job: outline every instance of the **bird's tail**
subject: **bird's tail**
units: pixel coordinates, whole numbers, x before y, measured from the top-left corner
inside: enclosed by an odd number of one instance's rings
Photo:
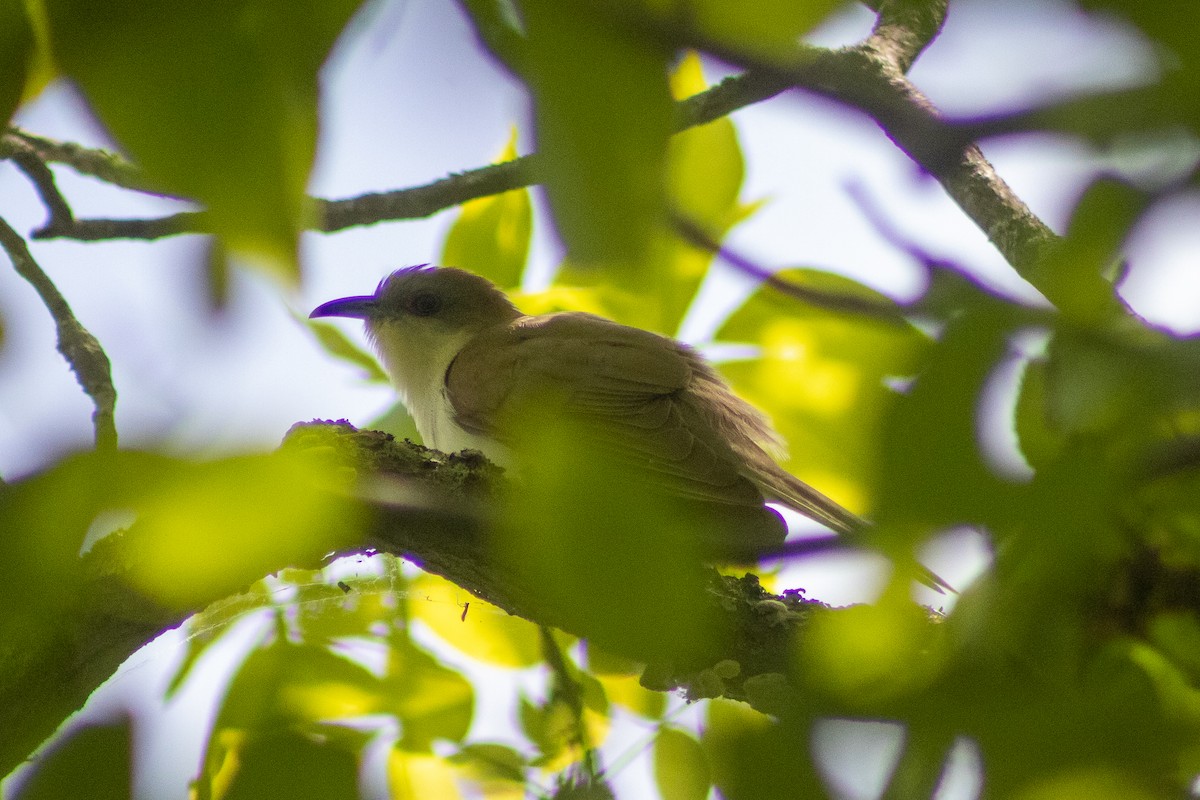
[[[854,537],[872,528],[871,523],[855,514],[825,495],[784,470],[772,461],[756,464],[754,479],[769,500],[776,501],[844,536]],[[923,584],[940,593],[957,593],[951,585],[927,568],[921,567],[916,578]]]

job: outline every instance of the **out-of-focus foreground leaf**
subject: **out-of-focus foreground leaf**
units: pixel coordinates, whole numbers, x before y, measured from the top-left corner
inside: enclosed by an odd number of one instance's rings
[[[878,444],[895,394],[886,381],[911,376],[931,343],[926,335],[902,322],[880,320],[815,308],[764,284],[717,331],[718,340],[752,344],[760,349],[755,357],[721,364],[721,371],[743,397],[768,414],[787,443],[790,451],[785,467],[854,511],[869,512],[880,489]],[[794,269],[779,273],[778,278],[801,287],[886,303],[888,299],[844,277],[814,270]]]
[[[133,756],[130,723],[126,721],[121,724],[83,727],[73,732],[38,757],[30,773],[14,788],[13,797],[17,800],[56,800],[84,795],[99,800],[126,800],[131,797]]]
[[[296,277],[296,238],[305,220],[305,189],[315,150],[317,133],[317,71],[355,8],[358,0],[339,0],[302,7],[279,1],[222,0],[208,3],[177,3],[160,0],[47,0],[54,53],[60,69],[78,83],[102,122],[142,168],[148,180],[167,192],[195,199],[208,207],[208,229],[221,237],[231,249],[265,258],[284,278]]]
[[[668,50],[649,38],[640,37],[588,5],[545,0],[519,0],[527,32],[527,68],[523,76],[534,96],[537,146],[543,165],[546,189],[557,228],[574,261],[620,268],[623,278],[637,282],[645,278],[637,268],[648,251],[654,228],[664,220],[664,164],[673,111],[667,80]]]
[[[0,0],[0,125],[7,125],[22,98],[26,85],[34,43],[33,30],[23,0]]]
[[[511,290],[520,286],[528,255],[532,230],[532,209],[528,190],[523,188],[469,201],[462,205],[457,219],[448,233],[442,250],[441,265],[462,268],[487,278],[502,289]],[[515,128],[509,141],[497,162],[509,161],[517,157]]]

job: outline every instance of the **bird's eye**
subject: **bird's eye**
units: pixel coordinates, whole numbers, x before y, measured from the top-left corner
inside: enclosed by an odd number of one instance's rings
[[[442,306],[442,300],[440,296],[431,292],[419,292],[412,297],[410,304],[410,311],[414,314],[420,316],[429,316],[438,312]]]

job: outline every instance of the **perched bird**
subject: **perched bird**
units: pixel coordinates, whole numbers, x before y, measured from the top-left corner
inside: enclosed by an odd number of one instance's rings
[[[781,468],[769,453],[779,446],[779,438],[761,412],[739,398],[695,349],[669,338],[586,313],[566,312],[532,316],[522,314],[498,288],[480,276],[456,268],[419,266],[399,269],[380,282],[374,294],[335,299],[318,306],[309,316],[364,319],[367,333],[427,446],[448,452],[472,448],[520,474],[520,464],[514,464],[513,441],[533,402],[573,422],[586,434],[580,448],[591,447],[673,496],[723,509],[761,514],[766,501],[776,501],[844,535],[864,528],[863,520]],[[781,543],[786,530],[775,516],[775,527],[757,542]]]

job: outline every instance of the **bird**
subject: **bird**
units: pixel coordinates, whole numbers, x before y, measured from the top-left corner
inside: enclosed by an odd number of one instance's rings
[[[672,497],[760,520],[768,501],[792,509],[839,534],[857,534],[869,523],[782,468],[771,454],[780,451],[781,439],[763,413],[741,398],[696,349],[675,339],[587,313],[570,311],[536,315],[522,314],[505,293],[485,278],[458,268],[421,265],[400,268],[384,278],[371,295],[343,297],[320,304],[309,316],[359,318],[426,446],[448,453],[474,448],[502,467],[519,471],[518,428],[533,421],[529,410],[551,404],[553,418],[570,419],[583,434],[577,446],[594,449]],[[774,527],[752,538],[756,546],[778,546],[787,532],[776,514]]]

